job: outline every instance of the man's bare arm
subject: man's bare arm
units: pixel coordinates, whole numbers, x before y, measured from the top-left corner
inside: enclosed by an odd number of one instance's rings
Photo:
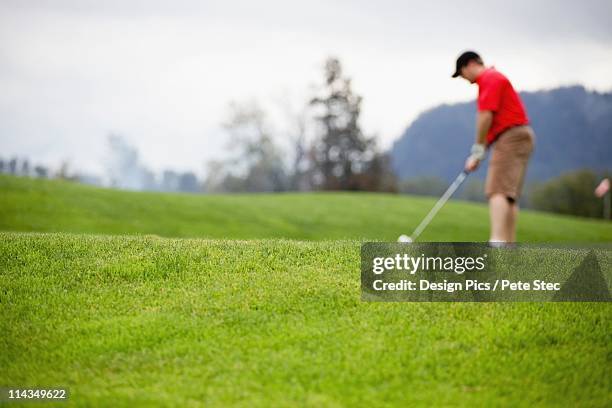
[[[486,137],[490,129],[492,123],[493,117],[493,112],[489,111],[480,111],[477,113],[476,128],[477,133],[476,138],[476,144],[481,144],[486,146]]]
[[[466,161],[465,170],[469,172],[475,171],[478,167],[480,162],[484,159],[486,152],[487,144],[486,137],[492,124],[493,114],[491,111],[479,111],[477,115],[476,126],[477,134],[475,144],[472,146],[470,155]]]

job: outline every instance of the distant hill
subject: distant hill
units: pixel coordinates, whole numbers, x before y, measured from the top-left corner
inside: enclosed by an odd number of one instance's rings
[[[562,172],[583,168],[598,170],[612,170],[612,93],[602,93],[587,91],[583,86],[573,86],[544,91],[520,93],[527,108],[531,123],[536,133],[536,149],[528,171],[528,181],[539,181],[558,176]],[[436,176],[448,180],[452,179],[460,170],[473,142],[475,129],[475,101],[438,106],[423,113],[412,123],[390,149],[394,168],[401,179],[424,176]],[[476,175],[483,178],[485,173],[482,169]]]

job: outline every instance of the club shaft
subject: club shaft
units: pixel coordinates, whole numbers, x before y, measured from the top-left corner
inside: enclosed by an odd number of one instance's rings
[[[462,171],[453,182],[446,191],[440,198],[426,216],[417,227],[413,233],[411,237],[414,242],[418,237],[448,200],[450,198],[463,182],[467,176],[467,172]]]

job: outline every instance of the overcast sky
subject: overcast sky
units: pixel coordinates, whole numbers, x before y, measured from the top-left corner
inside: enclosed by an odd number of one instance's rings
[[[438,104],[472,99],[478,90],[461,80],[450,80],[456,55],[467,48],[479,51],[486,61],[508,75],[518,90],[534,90],[579,83],[591,89],[606,91],[612,90],[612,1],[400,1],[262,0],[254,1],[122,0],[70,1],[0,0],[0,157],[20,155],[52,166],[67,158],[75,169],[102,173],[106,154],[106,137],[109,132],[121,133],[140,150],[143,161],[157,171],[166,168],[202,172],[204,161],[224,154],[227,141],[220,127],[229,102],[256,99],[273,106],[283,99],[297,104],[309,96],[309,86],[320,81],[322,63],[328,55],[338,56],[353,79],[354,90],[364,97],[362,124],[368,134],[377,133],[383,146],[388,147],[421,111]]]

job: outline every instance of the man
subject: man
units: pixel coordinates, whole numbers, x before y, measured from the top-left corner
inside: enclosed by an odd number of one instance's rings
[[[527,115],[520,98],[507,78],[493,67],[486,67],[478,54],[472,51],[466,51],[456,60],[456,69],[453,78],[460,76],[470,82],[478,84],[479,90],[477,102],[476,139],[465,165],[465,170],[469,172],[475,171],[484,158],[488,148],[493,147],[485,187],[485,192],[489,202],[491,227],[490,242],[516,242],[516,221],[518,214],[518,202],[522,188],[528,161],[533,149],[535,135],[530,127]]]

